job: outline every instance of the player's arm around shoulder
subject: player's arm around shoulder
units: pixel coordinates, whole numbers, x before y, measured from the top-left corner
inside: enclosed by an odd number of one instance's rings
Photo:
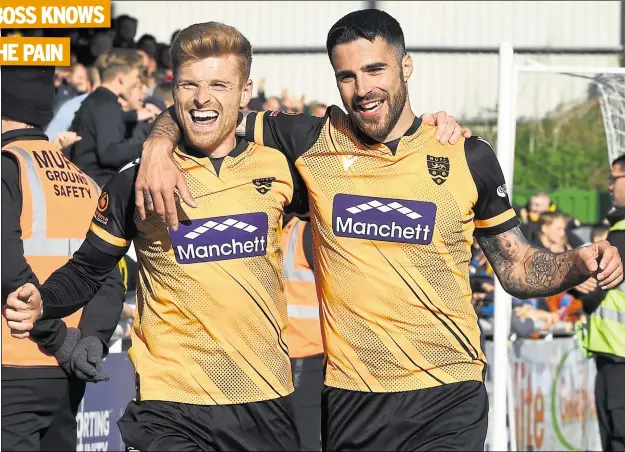
[[[467,162],[477,189],[478,197],[474,209],[475,234],[478,242],[506,291],[516,297],[524,299],[534,297],[554,295],[579,285],[591,276],[595,276],[603,288],[613,288],[622,281],[623,269],[618,249],[605,241],[558,254],[531,246],[518,227],[519,221],[510,203],[506,189],[505,180],[493,149],[488,142],[479,137],[466,140],[465,147]]]

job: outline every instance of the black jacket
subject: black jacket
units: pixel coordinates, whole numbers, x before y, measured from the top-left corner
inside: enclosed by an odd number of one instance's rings
[[[137,120],[137,112],[124,113],[116,95],[106,88],[100,87],[88,96],[82,103],[73,120],[70,130],[75,132],[83,138],[71,147],[69,152],[70,160],[96,181],[101,187],[124,165],[140,156],[142,149],[143,139],[132,137],[127,139],[127,121]]]
[[[22,285],[28,282],[38,285],[39,281],[24,256],[20,221],[22,202],[18,164],[11,154],[3,152],[1,165],[2,177],[2,228],[1,232],[2,238],[2,304],[5,305],[8,295]],[[83,336],[97,336],[106,346],[115,329],[121,312],[121,303],[118,309],[111,309],[110,298],[124,298],[125,292],[119,271],[115,269],[109,276],[105,284],[84,310],[79,326]],[[47,354],[54,354],[63,343],[66,337],[67,327],[62,320],[48,320],[37,322],[30,335]],[[28,373],[28,378],[57,378],[66,376],[60,368],[17,368],[3,367],[2,379],[19,379],[26,378],[24,372]],[[47,136],[39,129],[21,129],[8,132],[2,134],[2,147],[17,140],[48,140]]]

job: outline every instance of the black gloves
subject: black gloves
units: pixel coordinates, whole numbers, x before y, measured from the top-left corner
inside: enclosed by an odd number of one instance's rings
[[[66,337],[64,343],[54,355],[58,362],[60,367],[66,372],[68,376],[74,376],[84,381],[96,383],[100,381],[105,381],[109,380],[109,376],[101,372],[104,351],[102,342],[97,338],[92,336],[86,337],[81,339],[81,331],[75,328],[68,328]]]
[[[65,372],[68,376],[72,375],[71,362],[72,353],[79,342],[81,338],[81,331],[75,328],[67,328],[66,338],[60,348],[54,353],[54,357],[56,358],[59,365]]]
[[[89,336],[82,339],[75,348],[72,354],[71,361],[72,372],[75,376],[84,381],[96,383],[100,381],[107,381],[111,378],[107,375],[102,373],[102,365],[104,350],[102,342],[97,338],[93,336]]]

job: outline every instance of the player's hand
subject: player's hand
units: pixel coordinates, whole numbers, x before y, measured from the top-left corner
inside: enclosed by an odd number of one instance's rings
[[[159,138],[149,138],[144,142],[140,166],[135,185],[135,204],[141,219],[145,219],[147,210],[155,211],[158,216],[174,230],[178,229],[178,221],[174,189],[177,189],[183,202],[192,207],[197,207],[183,176],[171,157],[172,147],[172,142],[167,139]]]
[[[81,140],[82,140],[82,136],[78,136],[76,132],[68,131],[63,131],[58,133],[53,142],[54,145],[61,149],[68,147]]]
[[[426,124],[433,126],[437,126],[436,139],[442,144],[450,143],[451,144],[455,144],[462,135],[465,138],[470,138],[472,134],[469,128],[463,128],[458,124],[453,116],[448,116],[446,112],[440,110],[438,113],[432,114],[425,114],[421,116],[422,121]]]
[[[619,285],[623,279],[623,268],[621,258],[618,249],[605,240],[602,240],[591,245],[577,249],[578,258],[591,275],[595,276],[600,287],[604,290],[611,289]]]
[[[104,352],[102,341],[94,336],[90,336],[82,339],[75,348],[71,357],[71,365],[72,373],[78,378],[85,381],[95,383],[111,379],[107,374],[102,373],[102,364]]]
[[[41,294],[33,284],[28,283],[8,295],[6,306],[2,313],[6,319],[8,327],[12,330],[12,336],[19,339],[23,339],[29,337],[29,331],[33,328],[34,324],[42,315],[42,303]]]
[[[583,294],[588,294],[592,292],[597,289],[598,285],[597,279],[593,278],[589,278],[589,279],[574,288],[578,291]]]

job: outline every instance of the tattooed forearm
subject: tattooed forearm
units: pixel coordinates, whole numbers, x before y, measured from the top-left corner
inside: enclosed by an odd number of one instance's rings
[[[179,143],[181,139],[180,127],[173,117],[169,108],[158,115],[153,123],[149,134],[148,139],[157,137],[160,138],[166,137],[176,143]]]
[[[235,132],[237,136],[241,137],[245,137],[246,130],[247,118],[250,113],[252,113],[252,111],[246,110],[241,110],[239,113],[239,120],[238,125]]]
[[[586,280],[590,275],[579,258],[576,250],[558,254],[545,250],[534,248],[529,245],[519,228],[515,228],[507,232],[494,236],[478,237],[478,242],[506,291],[517,298],[527,298],[554,295],[577,285]]]

